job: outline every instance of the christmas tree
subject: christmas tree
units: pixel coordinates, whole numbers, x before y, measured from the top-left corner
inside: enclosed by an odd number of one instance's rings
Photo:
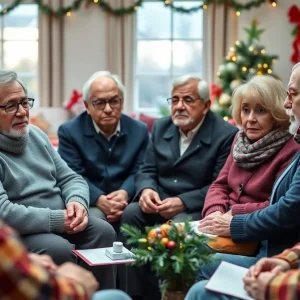
[[[230,119],[231,96],[235,88],[240,85],[253,75],[273,74],[273,63],[278,57],[275,55],[268,55],[265,50],[264,46],[258,44],[260,36],[265,30],[257,28],[257,21],[253,19],[250,28],[245,28],[247,35],[247,41],[236,41],[235,45],[231,47],[227,55],[224,59],[224,63],[220,65],[217,73],[218,79],[218,83],[211,86],[211,95],[214,102],[212,106],[212,110],[219,114],[226,120]]]

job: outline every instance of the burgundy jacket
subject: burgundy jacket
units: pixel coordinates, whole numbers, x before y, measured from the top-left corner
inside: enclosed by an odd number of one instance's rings
[[[219,211],[225,213],[231,209],[232,211],[232,215],[250,213],[257,210],[265,208],[269,205],[269,198],[271,194],[272,188],[275,181],[286,167],[300,148],[300,146],[294,142],[292,136],[283,148],[273,157],[258,167],[251,169],[246,169],[238,166],[233,159],[233,146],[225,164],[217,178],[211,185],[206,196],[204,206],[202,213],[203,217],[204,217],[216,211]]]

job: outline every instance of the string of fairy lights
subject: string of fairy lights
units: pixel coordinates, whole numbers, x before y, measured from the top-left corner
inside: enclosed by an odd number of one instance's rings
[[[47,15],[57,17],[62,17],[66,16],[69,17],[83,5],[87,8],[91,5],[96,5],[105,12],[116,17],[133,14],[137,12],[139,8],[141,8],[146,1],[144,0],[139,0],[135,1],[129,6],[121,8],[114,8],[109,2],[109,0],[74,0],[73,3],[67,6],[63,6],[57,9],[53,9],[50,5],[44,4],[42,0],[33,0],[32,2],[38,5],[40,12]],[[264,4],[268,4],[275,8],[278,4],[278,0],[250,0],[245,3],[234,0],[204,0],[202,4],[189,8],[178,6],[174,0],[160,0],[165,7],[168,7],[176,12],[188,14],[196,12],[200,10],[206,10],[211,5],[215,4],[220,5],[224,5],[236,11],[236,15],[240,16],[243,11],[246,11],[256,7],[256,8]],[[23,3],[26,0],[16,0],[10,5],[3,5],[3,7],[0,11],[0,16],[6,15]]]

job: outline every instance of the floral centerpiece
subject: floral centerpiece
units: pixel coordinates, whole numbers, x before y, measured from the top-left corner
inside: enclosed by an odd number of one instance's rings
[[[135,264],[139,266],[150,263],[152,269],[162,280],[160,287],[162,292],[162,299],[183,299],[189,288],[194,284],[197,279],[200,265],[208,263],[212,261],[212,254],[215,252],[206,245],[208,238],[204,236],[199,236],[196,234],[187,220],[185,223],[175,223],[159,225],[152,227],[146,227],[145,233],[134,227],[127,224],[123,225],[121,230],[128,238],[127,243],[136,246],[132,251],[135,255]]]

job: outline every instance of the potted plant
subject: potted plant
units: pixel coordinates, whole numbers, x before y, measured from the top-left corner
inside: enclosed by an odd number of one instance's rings
[[[212,254],[216,252],[206,246],[208,238],[203,235],[199,236],[194,231],[187,220],[185,223],[175,223],[159,225],[152,227],[146,227],[145,234],[135,227],[124,223],[121,229],[123,233],[127,235],[127,243],[136,246],[131,250],[135,255],[135,265],[141,266],[149,263],[152,269],[162,280],[160,285],[163,300],[183,300],[188,290],[195,282],[197,278],[201,264],[205,264],[212,261]]]

